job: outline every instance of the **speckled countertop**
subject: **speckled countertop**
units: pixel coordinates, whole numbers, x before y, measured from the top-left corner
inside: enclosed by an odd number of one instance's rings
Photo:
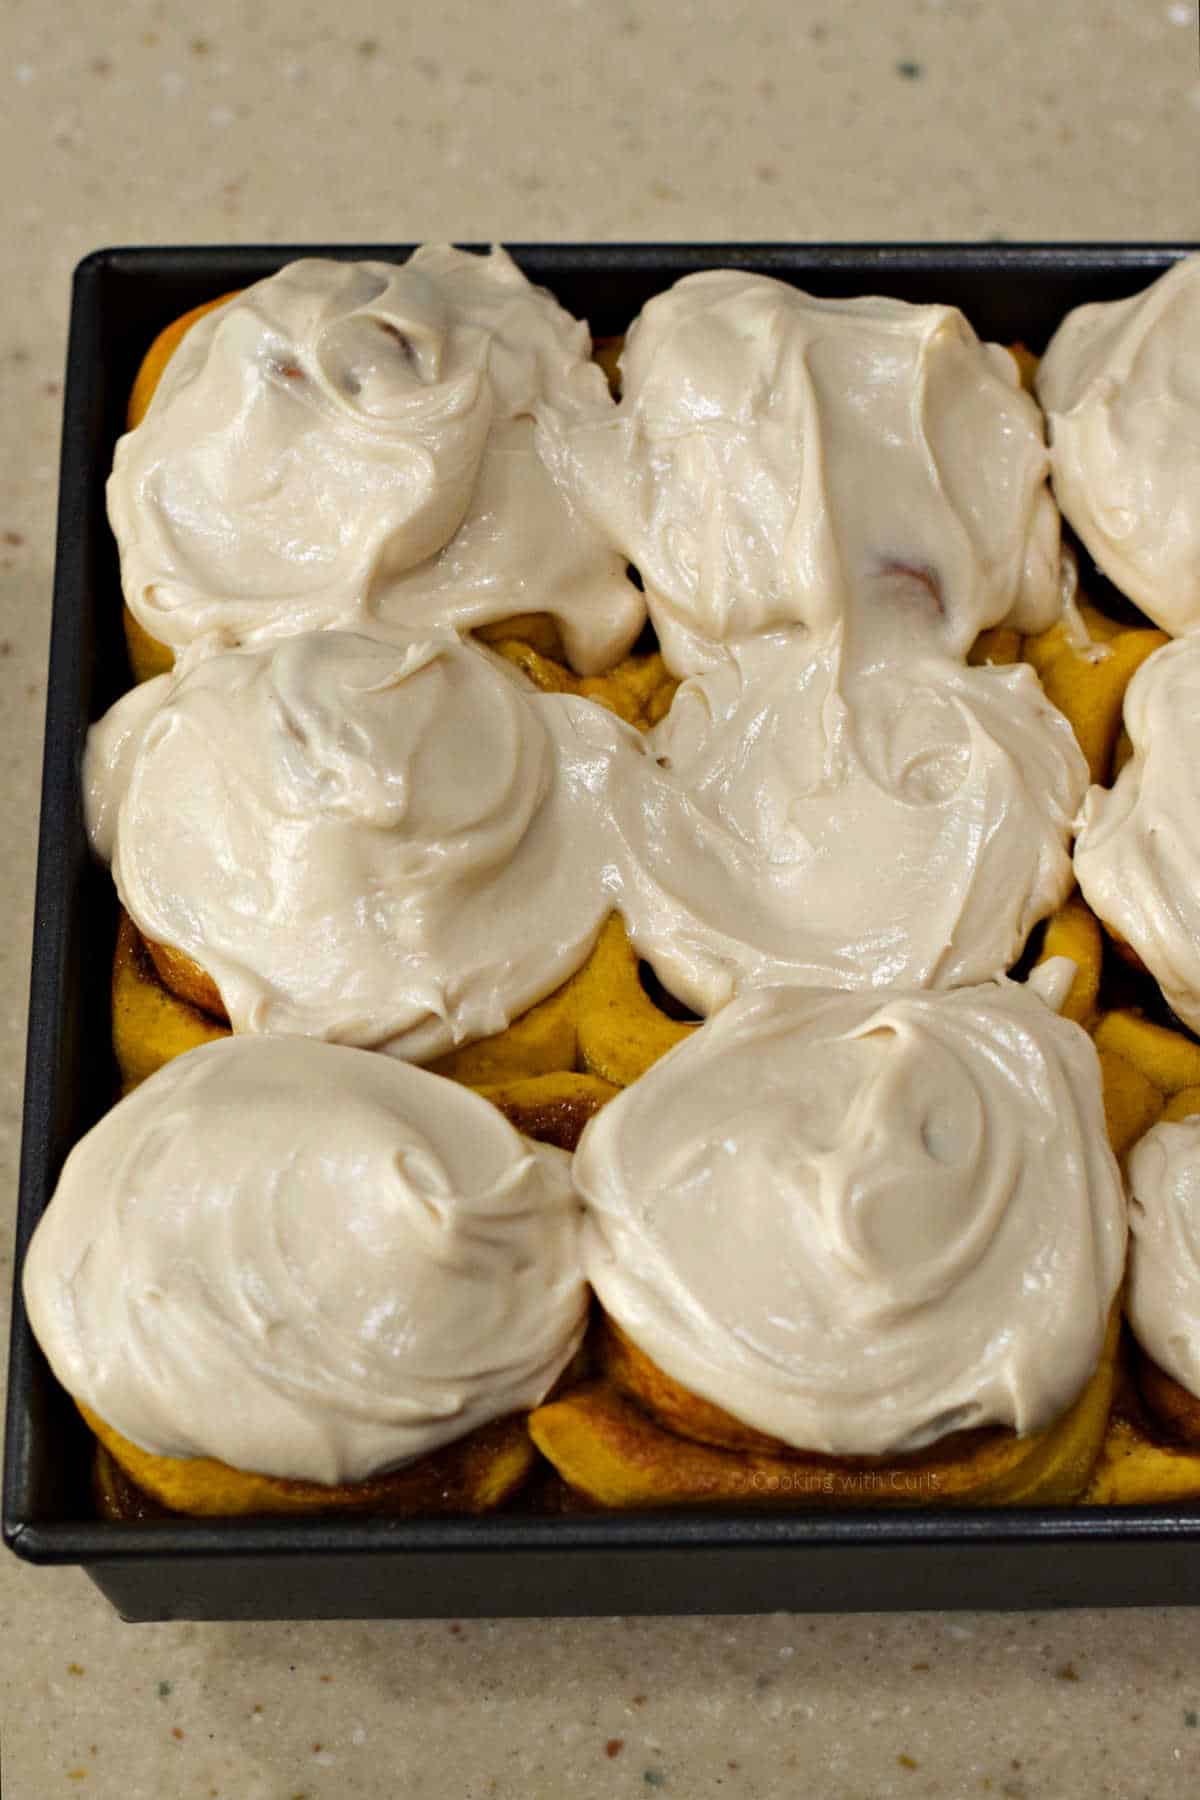
[[[0,289],[0,698],[0,897],[10,923],[0,942],[0,1149],[6,1210],[15,1184],[63,347],[71,266],[88,249],[114,242],[461,238],[1199,238],[1200,73],[1194,0],[909,0],[678,0],[668,7],[631,0],[448,0],[439,8],[217,0],[198,10],[148,1],[9,0],[0,19],[0,132],[6,277]],[[355,1797],[744,1796],[1168,1796],[1200,1789],[1200,1681],[1194,1612],[243,1626],[123,1626],[78,1572],[32,1569],[0,1556],[0,1745],[4,1799],[351,1800]],[[7,1284],[10,1245],[6,1215],[0,1263]]]

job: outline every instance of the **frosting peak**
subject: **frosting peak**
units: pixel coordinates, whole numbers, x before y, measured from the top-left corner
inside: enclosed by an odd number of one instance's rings
[[[176,648],[211,630],[228,640],[271,628],[282,605],[291,631],[342,617],[384,575],[412,565],[439,549],[459,526],[466,511],[495,406],[485,330],[456,311],[414,260],[400,267],[305,259],[253,287],[194,324],[165,369],[143,424],[118,443],[109,488],[109,515],[121,550],[125,598],[146,628]]]

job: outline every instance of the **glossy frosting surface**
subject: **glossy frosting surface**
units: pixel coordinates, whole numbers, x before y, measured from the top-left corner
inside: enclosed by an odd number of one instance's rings
[[[148,633],[177,650],[197,641],[223,645],[329,626],[473,625],[525,611],[548,609],[559,616],[568,650],[586,673],[618,658],[640,630],[645,606],[625,575],[624,560],[558,491],[541,466],[532,440],[532,408],[547,396],[573,421],[606,416],[613,409],[603,374],[591,361],[588,329],[527,281],[503,250],[483,257],[437,245],[424,247],[403,264],[296,261],[196,322],[170,360],[142,424],[119,441],[108,489],[109,516],[120,547],[125,600]]]
[[[23,1286],[33,1328],[62,1385],[124,1435],[156,1455],[215,1457],[238,1468],[323,1483],[361,1479],[423,1455],[489,1420],[538,1403],[573,1354],[587,1314],[578,1247],[578,1210],[564,1153],[524,1140],[489,1103],[456,1084],[366,1052],[290,1039],[231,1039],[178,1057],[116,1106],[73,1150],[28,1253]]]
[[[874,638],[904,589],[904,607],[923,607],[937,648],[963,654],[982,628],[1010,618],[1022,629],[1041,629],[1058,614],[1058,517],[1046,482],[1048,463],[1038,408],[1020,388],[1014,359],[1000,346],[981,344],[957,309],[884,299],[820,300],[775,280],[728,270],[689,276],[649,302],[629,333],[623,359],[623,397],[614,416],[579,422],[547,400],[539,406],[540,439],[561,483],[587,506],[638,567],[668,664],[680,675],[709,663],[714,645],[797,623],[823,630],[842,622]]]
[[[601,708],[571,696],[538,693],[503,660],[447,631],[409,634],[404,646],[328,630],[254,649],[205,656],[124,696],[89,735],[83,778],[93,844],[110,859],[121,902],[145,937],[185,951],[214,978],[236,1032],[298,1032],[427,1061],[463,1041],[492,1034],[567,978],[585,960],[609,906],[609,789],[637,779],[644,752],[638,734]]]
[[[584,1268],[605,1310],[666,1373],[740,1419],[794,1446],[834,1454],[894,1453],[920,1447],[958,1428],[995,1424],[1030,1433],[1058,1418],[1093,1371],[1124,1264],[1125,1200],[1105,1130],[1097,1056],[1084,1030],[1055,1016],[1037,995],[1005,981],[946,994],[862,995],[773,989],[736,1000],[611,1103],[585,1129],[574,1171],[585,1206]]]
[[[1177,636],[1200,628],[1200,255],[1184,258],[1139,295],[1077,308],[1059,326],[1038,369],[1037,390],[1049,420],[1054,487],[1060,508],[1104,572],[1163,629]]]
[[[184,606],[193,664],[234,627],[255,644],[309,616],[273,602],[272,556],[303,568],[318,600],[309,621],[329,628],[341,606],[361,628],[415,656],[413,634],[549,606],[578,667],[604,665],[628,642],[644,611],[622,568],[626,553],[638,561],[669,660],[694,670],[643,755],[629,756],[601,719],[572,715],[594,767],[571,786],[586,838],[578,871],[545,879],[536,904],[516,899],[530,866],[513,855],[540,803],[538,755],[481,752],[481,793],[507,781],[505,801],[469,853],[520,925],[500,942],[539,936],[548,945],[535,978],[529,951],[486,999],[487,957],[437,921],[432,887],[449,885],[438,854],[414,896],[397,833],[355,840],[365,900],[344,880],[332,898],[280,870],[335,840],[300,812],[333,793],[325,778],[296,787],[291,701],[266,700],[231,732],[262,799],[243,800],[219,729],[140,735],[146,701],[124,701],[96,735],[91,798],[94,841],[111,856],[126,906],[144,933],[188,951],[216,979],[237,1029],[297,1029],[424,1058],[500,1026],[579,964],[607,904],[621,907],[638,948],[678,997],[707,1014],[747,983],[958,986],[1004,970],[1069,886],[1068,833],[1085,784],[1072,734],[1026,670],[969,670],[961,660],[980,628],[1001,618],[1041,624],[1061,606],[1057,528],[1037,414],[1006,351],[979,343],[958,311],[883,300],[819,301],[782,283],[729,271],[689,278],[649,303],[628,334],[621,409],[600,393],[586,332],[507,260],[433,247],[396,266],[295,263],[197,325],[171,363],[142,430],[123,442],[113,499],[152,537],[167,517],[154,484],[182,476],[189,543],[200,560],[227,555],[267,584],[241,623]],[[347,545],[375,561],[365,575],[302,548],[322,512],[302,489],[327,453],[348,483]],[[411,500],[417,464],[427,474],[438,549],[410,558],[414,532],[362,497],[343,439]],[[282,472],[265,508],[244,509],[237,483],[264,459]],[[236,716],[246,669],[225,661],[210,683]],[[219,820],[202,855],[180,853],[181,822],[199,841],[204,806]],[[197,710],[205,684],[192,673],[165,711]],[[391,966],[402,953],[410,989],[398,1014]],[[279,657],[267,684],[298,680],[299,657]],[[431,741],[471,730],[425,712]],[[470,787],[474,771],[455,750],[444,766]],[[413,992],[414,954],[427,954],[424,995]],[[324,867],[352,865],[338,846],[321,850]],[[142,490],[126,480],[122,456],[146,473]],[[357,785],[371,787],[370,756],[358,756]],[[539,702],[543,724],[568,712]],[[624,612],[609,606],[615,570]]]
[[[1073,858],[1080,887],[1091,908],[1135,949],[1176,1013],[1194,1029],[1200,1029],[1200,791],[1195,774],[1200,762],[1200,642],[1184,639],[1160,647],[1139,668],[1125,693],[1124,720],[1135,751],[1110,790],[1095,785],[1087,791]]]
[[[1191,1117],[1178,1122],[1164,1122],[1153,1127],[1134,1148],[1129,1157],[1130,1219],[1129,1279],[1125,1311],[1138,1341],[1149,1356],[1193,1394],[1200,1396],[1200,1118]]]
[[[1061,903],[1072,883],[1068,836],[1087,783],[1086,765],[1066,720],[1047,702],[1030,667],[974,668],[917,646],[903,661],[883,656],[870,665],[851,666],[840,630],[823,635],[778,634],[741,645],[713,669],[684,683],[649,746],[663,766],[659,783],[626,831],[639,842],[624,905],[635,941],[670,990],[705,1014],[752,981],[857,988],[958,986],[984,980],[1012,966],[1034,924]]]

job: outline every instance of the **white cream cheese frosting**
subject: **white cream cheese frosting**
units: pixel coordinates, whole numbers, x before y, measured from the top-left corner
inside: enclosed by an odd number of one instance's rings
[[[533,1406],[546,1395],[582,1338],[587,1305],[579,1258],[579,1212],[565,1153],[523,1139],[491,1105],[458,1084],[369,1053],[295,1039],[231,1039],[171,1061],[112,1110],[73,1149],[25,1260],[24,1294],[33,1330],[61,1384],[116,1430],[154,1455],[214,1458],[243,1470],[329,1484],[363,1479],[418,1458],[494,1418]]]
[[[1041,630],[1057,617],[1059,531],[1039,410],[1020,387],[1015,361],[1002,347],[981,343],[957,309],[878,298],[823,300],[766,277],[726,269],[688,277],[649,302],[630,331],[622,359],[623,397],[614,416],[578,421],[547,400],[538,405],[539,439],[561,485],[585,504],[638,568],[669,667],[684,676],[711,661],[714,646],[798,623],[823,631],[841,622],[873,642],[901,601],[906,631],[921,612],[928,646],[961,655],[982,628],[1010,619],[1020,630]]]
[[[1195,775],[1200,762],[1200,641],[1182,639],[1159,648],[1138,669],[1125,693],[1124,719],[1134,750],[1112,789],[1091,786],[1082,806],[1074,855],[1076,875],[1088,905],[1137,952],[1175,1012],[1192,1028],[1200,1030],[1200,786]]]
[[[1054,489],[1061,509],[1103,572],[1163,629],[1177,636],[1200,628],[1200,255],[1182,259],[1144,291],[1126,299],[1082,306],[1069,313],[1054,335],[1039,366],[1036,386],[1049,422]]]
[[[85,799],[93,844],[110,858],[120,900],[144,936],[186,952],[214,978],[236,1032],[295,1032],[428,1060],[471,1038],[490,1035],[566,979],[586,959],[611,903],[608,889],[610,787],[634,780],[643,755],[640,735],[600,707],[570,696],[538,693],[503,660],[447,631],[411,634],[403,645],[327,630],[248,650],[199,657],[120,699],[89,735],[84,767]]]
[[[604,417],[613,407],[602,372],[591,362],[588,330],[526,279],[501,249],[485,257],[427,245],[402,265],[306,259],[286,266],[194,323],[165,368],[143,423],[119,441],[108,489],[109,517],[119,545],[125,601],[145,630],[177,651],[197,641],[228,645],[329,626],[472,626],[525,611],[550,610],[559,618],[567,650],[586,674],[615,661],[638,635],[645,604],[626,576],[624,559],[549,480],[533,446],[532,407],[547,396],[573,421]]]
[[[1087,1034],[1015,984],[1005,982],[943,994],[872,995],[775,989],[738,998],[589,1122],[575,1157],[575,1181],[585,1204],[584,1269],[605,1311],[661,1369],[699,1395],[791,1446],[835,1455],[905,1453],[960,1428],[998,1424],[1028,1434],[1059,1418],[1094,1370],[1123,1268],[1127,1218],[1120,1176],[1106,1137],[1097,1055]]]
[[[1200,1117],[1156,1124],[1135,1146],[1128,1159],[1130,1202],[1129,1278],[1125,1306],[1126,1314],[1140,1346],[1157,1364],[1194,1395],[1200,1395]]]
[[[848,670],[838,631],[805,640],[783,634],[740,645],[712,670],[685,682],[648,746],[663,767],[657,786],[613,793],[631,846],[622,905],[635,943],[669,990],[705,1015],[750,983],[859,988],[960,986],[987,979],[1013,965],[1033,925],[1056,908],[1072,887],[1069,832],[1087,784],[1087,767],[1067,722],[1048,701],[1027,666],[972,668],[928,652]]]

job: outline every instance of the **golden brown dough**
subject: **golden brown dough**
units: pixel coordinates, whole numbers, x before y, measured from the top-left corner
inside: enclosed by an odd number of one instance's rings
[[[1106,652],[1094,661],[1072,642],[1072,631],[1065,621],[1043,633],[1023,639],[1021,654],[1037,671],[1048,698],[1068,719],[1087,760],[1092,782],[1107,785],[1111,776],[1114,753],[1121,728],[1125,692],[1134,674],[1150,654],[1169,640],[1158,629],[1125,627],[1115,623],[1085,601],[1078,608],[1092,640]]]
[[[80,1412],[97,1440],[136,1489],[167,1510],[200,1518],[355,1511],[394,1516],[488,1512],[504,1504],[520,1489],[533,1467],[534,1456],[523,1415],[491,1422],[454,1443],[400,1470],[359,1482],[331,1486],[246,1472],[210,1458],[171,1458],[152,1455],[129,1441],[78,1401]],[[121,1501],[109,1482],[114,1508]],[[102,1497],[105,1491],[102,1468],[98,1473]]]
[[[642,1357],[636,1365],[619,1353],[615,1370],[639,1389],[636,1401],[612,1377],[583,1384],[530,1414],[530,1432],[537,1446],[571,1487],[596,1504],[617,1510],[667,1505],[884,1506],[1066,1504],[1083,1493],[1101,1447],[1110,1410],[1119,1330],[1119,1308],[1114,1307],[1099,1365],[1078,1399],[1052,1428],[1023,1438],[1001,1428],[954,1434],[914,1455],[894,1458],[831,1458],[794,1450],[754,1433],[755,1445],[732,1449],[702,1439],[700,1432],[727,1432],[726,1414],[683,1389]],[[665,1416],[687,1431],[666,1428]]]

